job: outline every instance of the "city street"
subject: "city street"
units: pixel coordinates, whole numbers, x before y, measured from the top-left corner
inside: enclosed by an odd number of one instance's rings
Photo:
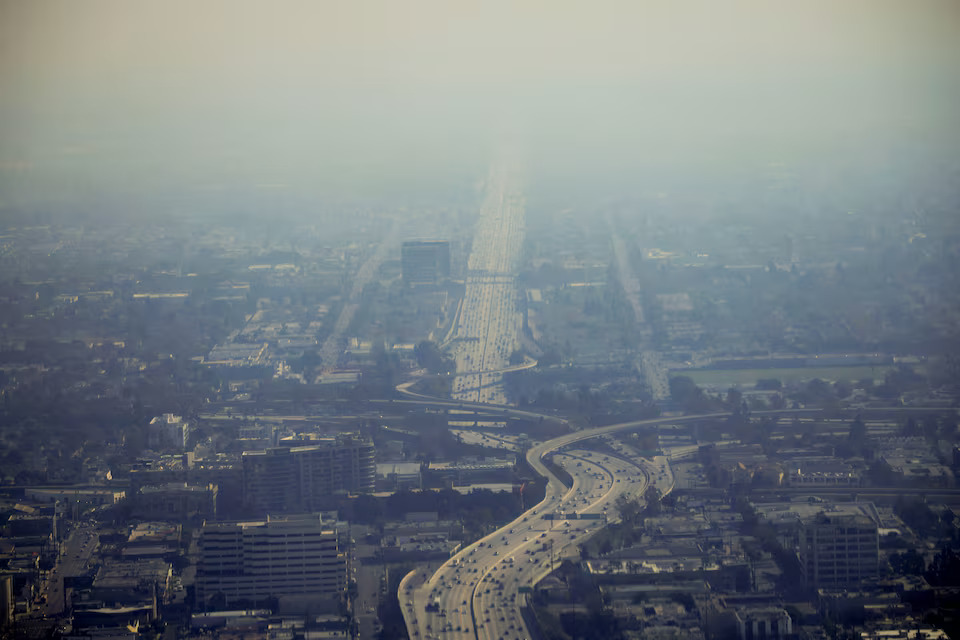
[[[47,595],[47,600],[42,609],[44,615],[52,617],[61,614],[65,609],[65,597],[64,578],[82,575],[87,569],[98,544],[97,532],[91,525],[81,524],[72,530],[68,537],[61,544],[61,552],[56,565],[48,574],[46,580],[48,587],[44,591]]]

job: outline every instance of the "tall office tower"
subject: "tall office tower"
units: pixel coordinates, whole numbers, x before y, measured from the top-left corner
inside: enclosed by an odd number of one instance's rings
[[[798,554],[805,581],[808,585],[820,588],[857,588],[864,580],[876,577],[879,572],[879,537],[877,523],[865,514],[848,512],[834,513],[824,511],[803,521],[801,525]]]
[[[318,511],[323,508],[325,499],[336,493],[360,493],[373,491],[376,474],[375,452],[372,442],[355,437],[342,435],[334,438],[318,438],[292,441],[306,443],[301,446],[278,447],[265,450],[244,452],[242,456],[242,482],[244,507],[251,513],[258,514]]]
[[[198,607],[222,606],[229,607],[262,605],[274,597],[284,606],[284,601],[305,606],[338,602],[345,593],[347,582],[347,554],[336,528],[324,525],[318,514],[268,519],[264,521],[242,522],[205,523],[201,530],[196,578],[196,597]]]
[[[402,243],[401,254],[401,265],[403,281],[408,285],[423,285],[438,284],[450,276],[450,254],[449,241],[410,241]]]

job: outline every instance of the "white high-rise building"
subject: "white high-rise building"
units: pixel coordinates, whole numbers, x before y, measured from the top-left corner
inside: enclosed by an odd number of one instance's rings
[[[319,515],[313,514],[244,522],[205,523],[199,540],[200,554],[196,578],[196,594],[198,607],[211,606],[258,606],[273,598],[312,605],[336,602],[345,594],[347,583],[347,552],[341,545],[340,535],[335,527],[323,523]]]

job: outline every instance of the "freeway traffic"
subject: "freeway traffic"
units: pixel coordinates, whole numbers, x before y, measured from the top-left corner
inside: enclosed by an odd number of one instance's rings
[[[620,495],[640,495],[647,486],[646,474],[640,466],[622,459],[585,450],[577,450],[554,454],[554,461],[568,470],[573,481],[570,488],[555,484],[549,487],[547,496],[538,506],[496,532],[463,549],[418,587],[401,583],[400,598],[411,637],[477,638],[481,639],[524,638],[530,637],[519,611],[524,590],[532,587],[552,570],[560,557],[578,554],[578,545],[608,518],[616,518],[614,503]]]
[[[594,460],[595,453],[580,456],[568,470],[574,482],[569,490],[544,462],[545,455],[577,442],[619,431],[665,423],[680,423],[711,418],[726,417],[728,412],[690,416],[670,416],[623,423],[574,432],[538,444],[527,450],[526,459],[535,472],[548,479],[544,500],[512,522],[462,550],[440,567],[432,576],[411,572],[400,583],[398,595],[410,638],[473,638],[477,639],[530,637],[521,613],[524,597],[517,595],[521,586],[532,586],[549,572],[551,567],[544,564],[544,557],[536,558],[525,571],[516,567],[517,557],[525,557],[527,549],[533,550],[537,541],[528,539],[535,530],[548,536],[542,541],[553,542],[550,559],[568,549],[573,549],[603,521],[565,520],[568,537],[554,527],[546,529],[547,515],[564,509],[590,513],[610,511],[617,496],[631,487],[642,494],[650,477],[638,464],[649,464],[610,457],[615,462]],[[513,557],[506,575],[498,567],[506,557]],[[511,577],[517,590],[505,591]],[[606,483],[595,476],[606,474]],[[666,465],[666,460],[661,458],[657,465]],[[580,505],[576,502],[578,498],[588,502]],[[566,453],[567,457],[576,457],[577,453]],[[477,570],[464,572],[464,567]],[[596,490],[591,479],[597,480]]]
[[[524,207],[508,169],[501,165],[494,165],[488,177],[487,194],[482,205],[468,265],[464,296],[458,313],[453,350],[458,376],[453,379],[452,395],[455,399],[485,402],[502,403],[505,399],[501,385],[503,375],[496,371],[508,368],[510,355],[517,347],[523,318],[517,309],[515,276],[522,248],[524,229]]]

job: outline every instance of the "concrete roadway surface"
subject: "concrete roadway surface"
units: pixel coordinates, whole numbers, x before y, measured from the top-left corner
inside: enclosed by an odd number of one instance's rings
[[[401,583],[399,596],[411,638],[477,638],[481,639],[528,638],[529,634],[519,612],[523,597],[519,588],[531,587],[548,574],[564,555],[579,555],[578,545],[603,524],[602,520],[547,520],[545,516],[569,513],[608,514],[615,518],[615,500],[622,494],[641,495],[646,486],[646,475],[640,466],[621,459],[583,450],[555,454],[554,460],[568,470],[573,480],[571,488],[551,485],[544,501],[505,527],[460,551],[419,587],[406,579]]]
[[[504,402],[501,374],[488,372],[507,368],[509,356],[519,342],[522,317],[516,305],[516,288],[515,279],[524,235],[524,210],[514,184],[504,167],[494,166],[490,171],[486,196],[483,202],[468,262],[464,296],[459,307],[454,334],[458,340],[453,350],[458,376],[453,379],[452,395],[455,399],[486,402]]]
[[[525,551],[537,544],[530,534],[536,529],[548,535],[543,541],[554,540],[554,553],[562,553],[564,547],[575,548],[591,530],[603,525],[601,521],[564,520],[573,528],[565,540],[557,530],[548,526],[557,522],[542,519],[544,514],[576,506],[577,491],[589,486],[586,509],[607,506],[608,512],[625,482],[641,493],[646,488],[646,474],[637,466],[611,455],[610,461],[602,461],[602,454],[584,455],[578,462],[589,461],[586,466],[572,466],[567,469],[575,483],[570,490],[544,465],[543,458],[546,454],[583,440],[623,430],[664,423],[679,423],[729,415],[725,412],[692,416],[671,416],[618,424],[573,432],[538,444],[528,450],[526,458],[531,467],[548,481],[544,500],[511,523],[460,551],[416,589],[412,583],[420,573],[412,572],[401,582],[398,595],[410,638],[529,638],[521,616],[522,597],[506,596],[510,601],[496,600],[497,593],[491,587],[492,603],[486,592],[489,573],[498,571],[496,588],[506,581],[500,576],[504,569],[497,569],[504,557],[514,557],[511,571],[517,572],[516,563],[528,557]],[[530,586],[549,572],[541,557],[524,576],[531,581]],[[597,491],[592,491],[591,479],[597,471],[594,466],[603,466],[612,479],[604,483],[598,478]],[[518,589],[519,573],[508,573],[507,580],[512,576]],[[609,487],[603,494],[600,483]],[[514,633],[496,635],[502,631]],[[567,543],[558,548],[559,541]]]
[[[86,572],[92,560],[93,555],[97,549],[99,541],[96,528],[90,523],[83,522],[76,526],[61,544],[61,553],[54,568],[50,570],[42,586],[42,592],[46,594],[46,601],[42,607],[43,615],[50,617],[58,616],[65,611],[65,600],[64,577],[69,577],[81,575]]]
[[[358,626],[358,637],[363,638],[374,638],[379,630],[379,618],[377,608],[379,604],[381,590],[384,586],[385,574],[382,563],[373,560],[378,547],[362,543],[353,546],[351,564],[357,586],[357,596],[354,601],[354,613]],[[358,562],[358,558],[366,559]]]
[[[492,566],[481,579],[474,594],[473,608],[477,629],[476,637],[486,640],[505,638],[529,639],[530,634],[518,612],[526,597],[519,592],[521,587],[533,587],[557,566],[563,557],[579,557],[579,545],[604,524],[604,520],[544,520],[542,516],[552,512],[556,515],[569,512],[592,514],[617,519],[615,500],[622,495],[640,496],[647,485],[645,472],[639,466],[627,461],[582,450],[576,450],[554,455],[554,460],[570,472],[574,483],[553,507],[547,506],[531,524],[521,543],[510,544],[510,535],[502,536],[504,546],[512,549],[514,555],[495,555]],[[493,553],[498,553],[499,541],[493,541]],[[489,547],[481,550],[489,552]]]

